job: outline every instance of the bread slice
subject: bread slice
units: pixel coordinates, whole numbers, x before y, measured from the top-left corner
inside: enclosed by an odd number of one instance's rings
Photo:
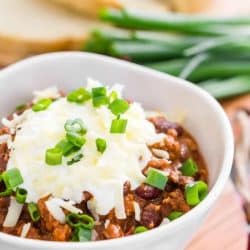
[[[76,11],[80,13],[81,14],[96,17],[100,9],[105,8],[120,8],[123,6],[116,0],[53,0],[51,1],[61,5],[65,7]]]
[[[9,63],[12,57],[14,62],[16,58],[22,58],[34,54],[63,50],[78,50],[86,40],[90,30],[96,27],[105,26],[102,23],[79,16],[58,7],[44,0],[0,0],[0,64],[3,64],[2,60]],[[5,60],[7,56],[9,59]]]
[[[164,0],[52,0],[53,2],[61,5],[67,8],[68,9],[74,10],[81,14],[96,17],[101,9],[106,8],[122,8],[133,9],[156,11],[164,11],[168,8],[165,2],[164,4]]]
[[[181,12],[190,13],[194,13],[202,11],[207,9],[213,4],[211,3],[215,0],[165,0],[166,3],[169,4],[170,8],[174,11]]]

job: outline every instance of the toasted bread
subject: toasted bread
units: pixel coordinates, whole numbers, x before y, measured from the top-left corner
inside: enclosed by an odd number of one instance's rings
[[[142,10],[159,11],[163,11],[167,9],[167,5],[165,4],[163,0],[148,0],[144,1],[140,0],[52,0],[53,2],[61,5],[67,8],[68,9],[74,10],[81,14],[96,17],[101,9],[106,8],[122,8],[137,9]]]
[[[76,11],[80,13],[81,14],[96,17],[100,9],[105,8],[120,8],[123,6],[116,0],[52,0],[52,1],[65,7]]]
[[[34,54],[62,50],[79,50],[84,42],[87,38],[89,31],[96,27],[104,26],[104,24],[74,14],[63,9],[57,7],[47,1],[39,0],[0,0],[0,65],[6,62],[12,62],[11,57],[14,61],[18,58],[22,58]]]

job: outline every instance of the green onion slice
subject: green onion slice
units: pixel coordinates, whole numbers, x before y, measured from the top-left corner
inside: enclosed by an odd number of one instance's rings
[[[125,119],[116,119],[112,120],[111,128],[110,129],[110,133],[125,133],[125,132],[127,125],[127,120]]]
[[[159,172],[158,170],[151,168],[148,172],[147,177],[145,183],[162,190],[164,190],[167,183],[168,179],[165,175]]]
[[[137,226],[134,231],[135,234],[142,233],[148,231],[148,229],[146,227],[142,226]]]
[[[109,103],[111,103],[118,98],[118,95],[116,91],[112,91],[109,96]]]
[[[83,227],[77,227],[79,228],[75,228],[72,236],[72,241],[79,242],[90,241],[91,239],[92,234],[91,230],[87,229]]]
[[[75,155],[71,160],[67,162],[67,165],[72,165],[77,162],[78,162],[83,158],[83,154],[80,153],[80,154]]]
[[[106,96],[107,92],[107,91],[105,87],[95,87],[97,88],[92,88],[92,96],[93,98],[101,96]]]
[[[18,111],[22,111],[26,109],[27,105],[25,104],[21,104],[17,106],[16,106],[15,110]]]
[[[63,156],[67,156],[76,151],[80,149],[79,148],[74,146],[73,144],[66,139],[62,139],[59,143],[56,144],[55,148],[60,148],[58,149],[62,150],[62,152]]]
[[[113,114],[117,116],[122,114],[126,112],[129,108],[129,106],[128,102],[122,99],[115,99],[111,104],[110,102],[109,108]]]
[[[12,194],[12,190],[10,189],[5,189],[4,191],[0,192],[0,197],[10,196]]]
[[[19,170],[20,169],[14,168],[12,168],[2,173],[1,178],[1,179],[4,183],[6,188],[6,191],[10,189],[11,190],[15,189],[18,186],[23,183],[23,179]]]
[[[96,141],[96,145],[98,152],[103,153],[106,149],[107,145],[106,140],[101,138],[97,138]]]
[[[92,99],[93,103],[94,108],[95,107],[99,107],[103,105],[107,105],[108,103],[108,98],[105,96],[99,96],[101,97],[96,97]]]
[[[73,132],[67,132],[66,136],[67,140],[75,146],[79,148],[80,148],[86,143],[86,139],[81,135],[77,133]]]
[[[86,214],[82,214],[70,213],[66,215],[66,222],[71,226],[75,228],[80,227],[82,227],[89,230],[93,229],[94,225],[94,219],[90,216]]]
[[[178,211],[174,211],[170,213],[167,217],[170,221],[172,221],[182,216],[183,214],[183,212]]]
[[[32,110],[35,112],[37,112],[45,110],[49,107],[52,102],[52,100],[48,98],[44,99],[42,99],[37,102],[37,103],[32,106]]]
[[[189,159],[188,159],[185,161],[180,169],[180,170],[184,176],[193,176],[197,173],[198,169],[197,165],[191,158]]]
[[[63,152],[60,148],[56,147],[57,148],[52,148],[47,150],[46,153],[45,160],[48,165],[60,165],[62,162]]]
[[[31,203],[28,204],[28,211],[30,216],[32,220],[32,221],[37,222],[40,218],[40,213],[38,207],[36,203],[31,202]]]
[[[194,206],[200,203],[206,196],[208,192],[208,187],[206,183],[202,181],[198,181],[191,184],[187,184],[185,188],[185,195],[186,201],[190,206]]]
[[[88,91],[84,88],[80,88],[78,89],[73,91],[68,94],[67,99],[69,102],[82,103],[83,103],[89,100],[90,98],[91,100],[91,95],[89,91]]]
[[[78,133],[82,135],[86,134],[87,130],[82,120],[83,119],[76,118],[78,119],[71,120],[67,120],[64,127],[67,133],[68,132],[73,132]]]
[[[26,190],[22,188],[17,188],[16,193],[16,201],[21,204],[24,204],[26,200],[27,196],[27,194],[28,194]]]
[[[95,88],[92,88],[92,102],[94,107],[100,107],[102,105],[107,105],[109,101],[109,98],[107,96],[107,91],[105,87],[99,87]]]

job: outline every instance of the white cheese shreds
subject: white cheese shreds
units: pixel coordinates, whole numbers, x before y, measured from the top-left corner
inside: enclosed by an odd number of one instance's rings
[[[73,206],[75,203],[71,201],[65,201],[61,199],[57,198],[52,198],[53,202],[57,204],[59,206],[69,211],[69,212],[76,213],[82,213],[82,210]]]
[[[136,221],[140,221],[141,215],[141,211],[140,207],[138,203],[134,201],[133,203],[135,215],[135,219]]]
[[[14,197],[11,197],[10,204],[8,208],[8,211],[3,224],[3,227],[12,227],[16,226],[16,222],[17,223],[19,218],[22,211],[23,205],[18,203]]]
[[[31,223],[27,223],[23,225],[22,230],[20,236],[21,238],[25,238],[27,236],[31,226]]]
[[[58,87],[52,87],[39,91],[34,91],[33,93],[34,97],[33,102],[34,103],[38,102],[39,100],[47,98],[56,99],[60,97],[60,94],[57,88]]]
[[[96,231],[96,230],[93,229],[91,233],[91,241],[93,241],[97,240],[98,234]]]
[[[162,134],[157,134],[154,127],[147,119],[144,111],[140,104],[136,103],[132,103],[129,108],[121,117],[128,120],[127,127],[124,134],[114,134],[110,133],[110,128],[112,121],[116,117],[111,113],[106,104],[96,109],[92,104],[92,99],[81,105],[70,102],[65,98],[61,98],[51,104],[47,110],[40,112],[35,112],[28,110],[24,112],[25,118],[18,125],[21,129],[16,131],[16,134],[10,154],[10,159],[8,163],[8,169],[14,166],[20,170],[24,180],[22,187],[28,191],[27,202],[31,201],[35,202],[45,195],[50,194],[54,197],[79,203],[83,198],[83,191],[88,191],[93,195],[92,210],[97,214],[102,215],[106,215],[111,209],[115,209],[116,216],[120,219],[126,218],[123,196],[123,186],[126,181],[130,181],[132,189],[137,188],[145,179],[142,170],[152,158],[152,154],[147,145],[160,141],[166,136]],[[80,161],[71,166],[66,165],[68,159],[65,159],[61,165],[52,167],[45,164],[45,153],[47,149],[53,147],[61,140],[65,137],[64,125],[67,120],[77,118],[82,119],[86,126],[87,132],[85,136],[87,142],[80,151],[84,156]],[[95,141],[99,136],[107,141],[107,147],[104,153],[100,154],[97,150]],[[101,84],[90,79],[87,87],[89,90]],[[112,87],[119,92],[120,87]],[[110,94],[111,89],[107,88]]]
[[[96,209],[96,202],[93,198],[87,202],[87,206],[89,210],[95,219],[96,222],[100,221],[99,220],[99,215],[97,213],[95,207]]]
[[[104,225],[105,229],[106,229],[110,223],[110,220],[108,219],[106,220],[105,221]]]
[[[13,115],[13,119],[11,120],[6,119],[8,118],[2,118],[2,121],[1,121],[4,126],[10,129],[11,134],[15,134],[16,130],[19,126],[26,118],[26,116],[27,112],[25,111],[20,115],[18,115],[14,113]]]
[[[54,201],[53,199],[49,199],[49,200],[45,202],[47,208],[50,213],[54,218],[55,219],[61,223],[65,223],[65,215],[62,208],[55,202]]]
[[[153,154],[157,157],[168,160],[169,158],[169,153],[167,151],[158,149],[152,149]]]
[[[65,223],[65,215],[62,208],[63,208],[70,212],[75,213],[82,213],[82,210],[77,208],[74,205],[73,207],[74,202],[70,201],[65,201],[61,199],[57,198],[51,198],[45,202],[46,205],[49,211],[53,217],[57,220],[62,223]]]
[[[12,137],[8,134],[2,134],[4,135],[0,135],[0,144],[7,143],[11,138]]]

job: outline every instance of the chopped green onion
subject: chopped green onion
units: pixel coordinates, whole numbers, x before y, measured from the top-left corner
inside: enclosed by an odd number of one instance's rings
[[[181,168],[180,169],[180,170],[184,176],[193,176],[197,173],[198,169],[197,165],[191,158],[189,159],[188,159],[183,163]]]
[[[75,163],[80,161],[83,157],[83,154],[80,153],[80,154],[75,155],[71,160],[67,162],[67,165],[71,165]]]
[[[148,174],[145,183],[162,190],[164,190],[165,187],[167,183],[168,179],[167,177],[155,169],[151,168],[148,172]]]
[[[76,151],[80,149],[79,148],[74,146],[73,144],[66,139],[62,139],[59,143],[56,144],[55,148],[58,148],[62,150],[62,152],[63,156],[67,156]]]
[[[118,98],[118,95],[116,91],[112,91],[109,96],[109,103],[111,103]]]
[[[94,225],[94,219],[90,216],[86,214],[82,214],[70,213],[66,215],[66,222],[72,227],[82,227],[89,230],[93,229]]]
[[[45,160],[48,165],[60,165],[62,163],[63,151],[59,148],[51,148],[46,151],[46,155]]]
[[[93,88],[92,91],[92,102],[94,107],[101,107],[99,106],[104,105],[108,104],[109,99],[108,99],[107,95],[107,91],[105,87],[96,87],[98,88]]]
[[[12,192],[12,190],[10,189],[5,189],[5,191],[0,192],[0,197],[10,196]]]
[[[174,211],[170,213],[167,217],[170,221],[172,221],[182,216],[183,214],[183,212],[178,211]]]
[[[43,99],[39,100],[36,104],[33,105],[32,110],[35,112],[37,112],[45,110],[49,107],[52,102],[52,100],[48,98],[47,99]]]
[[[28,211],[30,216],[32,220],[32,221],[37,222],[40,218],[40,213],[38,207],[36,203],[31,202],[31,203],[28,204]]]
[[[98,152],[103,153],[106,149],[107,145],[106,140],[105,140],[101,138],[97,138],[96,141],[96,145]]]
[[[83,242],[92,240],[91,239],[92,234],[91,230],[87,229],[83,227],[77,227],[76,229],[75,227],[72,237],[72,241],[79,242]]]
[[[80,148],[86,143],[86,139],[81,135],[77,134],[79,133],[71,132],[67,132],[66,136],[67,140],[73,144],[75,146]]]
[[[5,185],[6,189],[10,189],[12,190],[18,186],[23,183],[23,179],[19,170],[20,169],[14,168],[10,169],[9,170],[2,173],[1,178],[3,181]]]
[[[82,103],[83,103],[89,100],[90,98],[91,100],[91,95],[89,91],[88,91],[84,88],[80,88],[76,90],[75,90],[68,94],[67,99],[69,102]]]
[[[93,106],[96,107],[100,107],[100,106],[108,104],[108,98],[105,96],[99,96],[101,97],[96,97],[92,99],[93,103]]]
[[[21,204],[24,204],[26,200],[27,196],[27,191],[25,189],[21,188],[17,188],[16,193],[16,201]]]
[[[26,109],[27,105],[25,104],[21,104],[17,106],[16,106],[15,110],[18,111],[24,111],[22,110]]]
[[[87,130],[82,120],[83,119],[76,118],[78,119],[71,120],[67,120],[64,127],[67,133],[68,132],[73,132],[78,133],[82,135],[86,134]]]
[[[109,108],[113,114],[117,116],[122,114],[126,112],[128,110],[129,106],[128,102],[122,99],[118,99],[114,100],[111,104],[110,102]]]
[[[116,119],[112,120],[111,128],[110,129],[110,133],[125,133],[125,132],[127,125],[127,120],[125,119]]]
[[[106,96],[107,92],[107,91],[105,87],[95,87],[97,88],[92,88],[92,96],[93,98],[101,96]]]
[[[186,201],[190,206],[194,206],[198,204],[204,199],[208,192],[208,188],[207,184],[202,181],[198,181],[191,184],[187,184],[185,188],[185,195]]]
[[[134,231],[135,234],[142,233],[148,231],[148,229],[146,227],[142,226],[137,226]]]

